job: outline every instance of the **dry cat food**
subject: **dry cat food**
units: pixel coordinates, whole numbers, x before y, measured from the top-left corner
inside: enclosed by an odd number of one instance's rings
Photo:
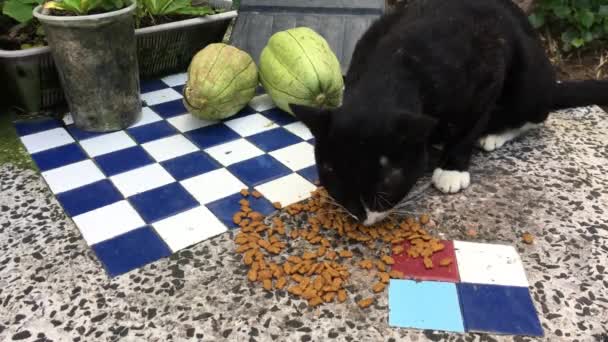
[[[523,234],[522,237],[523,242],[527,244],[532,244],[534,241],[534,236],[531,234],[527,232]]]
[[[284,289],[291,294],[306,300],[311,307],[336,301],[341,303],[347,301],[349,297],[345,285],[349,282],[350,274],[349,267],[356,265],[363,269],[374,273],[377,280],[372,282],[371,291],[375,293],[384,292],[391,277],[399,279],[406,277],[403,273],[389,268],[396,262],[390,254],[406,253],[413,258],[422,258],[427,269],[433,267],[431,256],[444,248],[443,244],[428,234],[422,227],[430,222],[429,215],[422,215],[418,220],[408,218],[401,222],[391,221],[382,222],[372,227],[366,227],[342,215],[331,203],[325,190],[320,188],[312,193],[312,197],[306,202],[290,205],[283,209],[290,215],[308,214],[307,225],[287,231],[281,218],[277,216],[267,221],[263,215],[251,209],[247,196],[258,198],[262,196],[258,191],[241,190],[243,197],[239,202],[241,210],[233,215],[233,222],[241,227],[241,232],[235,235],[236,251],[242,254],[243,261],[249,268],[247,275],[249,281],[259,283],[265,290]],[[358,257],[348,248],[333,249],[332,244],[337,233],[338,239],[346,239],[358,242],[373,251],[377,258],[354,260]],[[311,248],[300,255],[283,255],[286,245],[299,239],[306,240]],[[370,297],[356,302],[362,308],[368,308],[375,300]],[[444,259],[439,262],[440,266],[445,266],[452,262]],[[280,203],[274,202],[273,206],[278,209],[282,208]],[[403,246],[404,241],[409,241],[409,248]],[[347,242],[339,244],[343,246],[348,246]]]

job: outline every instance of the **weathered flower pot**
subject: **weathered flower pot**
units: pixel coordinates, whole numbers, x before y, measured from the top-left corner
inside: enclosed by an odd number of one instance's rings
[[[117,11],[100,14],[81,16],[56,16],[43,14],[41,5],[34,10],[34,15],[43,25],[71,114],[77,127],[86,131],[103,132],[124,129],[139,120],[141,113],[140,89],[134,21],[134,11],[136,7],[135,1],[130,6]]]

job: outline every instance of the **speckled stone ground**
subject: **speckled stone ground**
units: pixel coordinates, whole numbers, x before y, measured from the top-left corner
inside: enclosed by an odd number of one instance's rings
[[[232,233],[198,244],[175,255],[113,280],[109,280],[71,221],[66,218],[58,204],[37,174],[5,165],[0,167],[0,340],[109,341],[163,341],[193,339],[207,341],[236,340],[279,341],[387,341],[458,340],[511,341],[513,337],[476,334],[461,335],[394,329],[387,326],[387,303],[384,295],[371,310],[361,311],[352,303],[310,309],[281,291],[271,294],[249,284],[239,257],[233,252]],[[418,210],[430,212],[438,224],[435,234],[450,239],[472,239],[463,232],[472,227],[480,231],[476,241],[498,242],[516,245],[524,261],[534,298],[546,335],[544,341],[605,341],[608,328],[608,278],[605,274],[608,266],[608,115],[597,108],[555,114],[544,128],[492,154],[480,154],[474,161],[473,185],[462,194],[447,196],[432,192],[419,203]],[[534,246],[520,243],[521,233],[527,230],[537,237]],[[364,277],[353,274],[353,288],[368,288]],[[514,338],[519,342],[530,338]]]

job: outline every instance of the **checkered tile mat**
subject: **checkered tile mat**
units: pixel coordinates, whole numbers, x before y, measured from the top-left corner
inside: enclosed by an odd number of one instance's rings
[[[389,325],[398,327],[459,332],[483,332],[497,334],[543,336],[543,331],[529,289],[529,285],[521,258],[513,246],[459,241],[441,241],[446,248],[432,256],[433,269],[426,269],[422,260],[409,257],[407,253],[393,254],[395,261],[392,269],[403,272],[408,279],[391,279],[388,292],[389,302]],[[453,262],[447,266],[439,266],[440,261],[448,258]],[[408,242],[403,245],[408,248]]]
[[[40,169],[43,177],[67,213],[73,220],[109,274],[114,276],[127,272],[233,228],[232,216],[238,209],[239,191],[244,188],[256,189],[265,196],[252,202],[253,209],[269,215],[274,209],[271,203],[276,201],[286,205],[305,199],[315,187],[316,175],[312,135],[304,125],[274,106],[267,95],[259,95],[240,113],[220,123],[200,120],[189,114],[182,104],[181,95],[187,76],[182,73],[142,84],[143,118],[129,129],[105,134],[85,132],[75,127],[69,115],[63,121],[49,120],[15,123],[23,143]]]

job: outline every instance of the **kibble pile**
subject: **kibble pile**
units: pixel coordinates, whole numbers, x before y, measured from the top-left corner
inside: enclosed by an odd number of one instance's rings
[[[359,243],[374,251],[375,259],[362,259],[355,264],[362,269],[371,270],[375,268],[378,281],[371,286],[374,293],[383,292],[390,278],[403,278],[405,274],[389,268],[395,263],[390,252],[396,255],[404,253],[413,258],[422,258],[427,269],[434,268],[431,255],[444,249],[444,245],[438,240],[430,236],[424,228],[430,221],[429,215],[423,215],[417,220],[411,217],[400,222],[388,220],[371,227],[367,227],[355,222],[331,201],[323,188],[317,188],[307,202],[289,205],[284,211],[290,216],[307,215],[308,226],[287,230],[280,216],[266,219],[261,213],[252,210],[247,196],[262,197],[256,190],[250,194],[247,190],[240,191],[244,198],[240,200],[241,210],[233,215],[233,221],[241,227],[241,232],[235,235],[236,252],[243,254],[243,262],[249,266],[248,281],[260,283],[266,291],[286,288],[289,293],[307,300],[310,307],[336,301],[345,302],[349,297],[345,286],[350,276],[348,260],[352,260],[353,252],[346,247]],[[308,242],[309,250],[299,255],[284,255],[288,245],[296,242],[303,239]],[[356,302],[363,309],[373,304],[374,298],[369,297]],[[448,266],[452,261],[449,257],[439,261],[439,266]],[[404,242],[409,240],[409,247],[405,251]],[[275,208],[280,209],[280,203],[273,203]]]

